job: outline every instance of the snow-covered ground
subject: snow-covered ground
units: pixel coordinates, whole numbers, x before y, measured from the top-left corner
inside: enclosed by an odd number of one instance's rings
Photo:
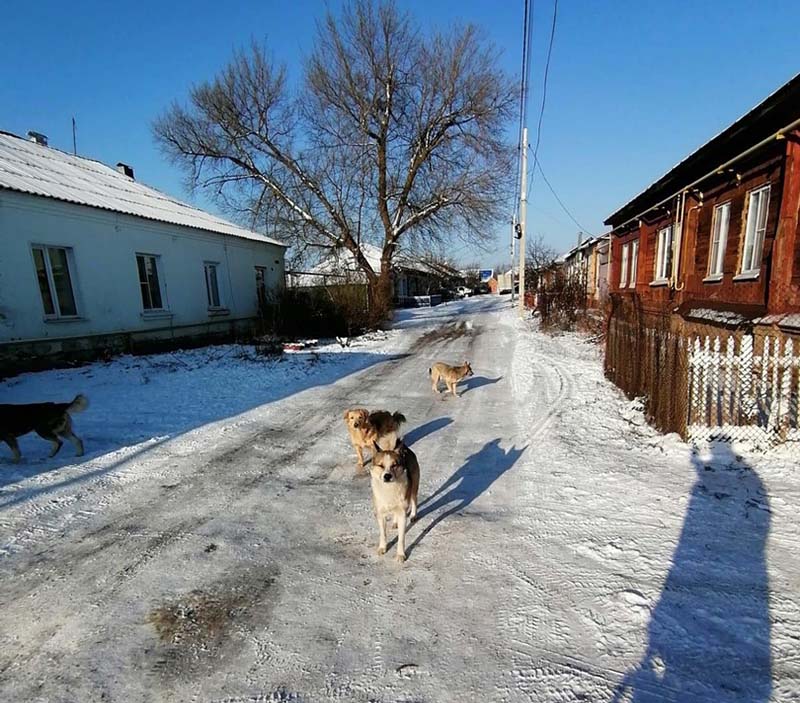
[[[92,406],[74,421],[88,454],[77,460],[69,444],[53,459],[46,458],[49,445],[33,435],[22,440],[23,462],[15,466],[0,447],[0,701],[405,701],[800,701],[800,583],[798,446],[790,444],[758,457],[720,444],[693,451],[676,437],[660,435],[646,425],[640,411],[603,378],[599,350],[574,336],[546,337],[517,319],[506,298],[485,297],[402,314],[392,330],[360,339],[344,350],[337,343],[270,361],[236,345],[147,357],[129,357],[77,369],[25,375],[0,383],[0,403],[67,398],[84,391]],[[376,554],[377,537],[366,478],[358,475],[341,416],[345,407],[400,409],[410,420],[405,434],[422,464],[419,520],[409,531],[406,565]],[[460,362],[467,357],[476,371],[459,398],[433,396],[426,371],[433,360]]]

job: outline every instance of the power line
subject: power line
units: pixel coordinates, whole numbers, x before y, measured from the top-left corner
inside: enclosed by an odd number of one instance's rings
[[[533,154],[534,164],[534,170],[538,168],[539,172],[550,191],[563,210],[572,221],[578,226],[580,230],[588,233],[589,232],[588,228],[584,227],[572,214],[563,202],[556,192],[543,170],[540,162],[536,154]]]
[[[553,46],[557,20],[558,4],[558,0],[554,0],[553,16],[546,60],[543,79],[542,98],[538,120],[536,141],[533,156],[535,163],[537,160],[538,152],[541,140],[541,134],[543,119],[546,103],[548,79]],[[532,191],[536,169],[531,170],[531,175],[528,187],[528,193],[529,199]]]

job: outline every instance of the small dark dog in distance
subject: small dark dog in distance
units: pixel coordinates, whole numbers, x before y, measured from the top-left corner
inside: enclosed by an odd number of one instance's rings
[[[82,440],[73,433],[71,414],[84,411],[88,406],[88,399],[80,393],[69,403],[0,404],[0,441],[6,442],[12,450],[14,463],[19,462],[21,455],[17,441],[17,438],[34,431],[40,436],[52,442],[52,450],[49,456],[53,457],[60,449],[63,443],[62,438],[70,440],[75,447],[77,456],[83,456],[84,446]]]

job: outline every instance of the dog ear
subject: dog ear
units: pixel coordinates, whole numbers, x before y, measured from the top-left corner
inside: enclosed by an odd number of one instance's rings
[[[343,415],[345,420],[348,420],[348,418],[350,410],[347,409],[345,410]]]

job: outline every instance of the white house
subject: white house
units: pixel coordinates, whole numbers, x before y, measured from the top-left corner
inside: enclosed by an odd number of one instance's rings
[[[393,258],[392,266],[393,296],[396,303],[403,304],[412,298],[436,294],[453,280],[461,278],[459,272],[444,262],[435,260],[431,257],[412,256],[399,251]],[[330,253],[308,271],[289,274],[289,285],[301,287],[329,286],[348,283],[366,283],[366,277],[350,251],[345,249],[337,249]],[[375,245],[361,242],[361,250],[373,270],[379,273],[381,265],[381,249]]]
[[[240,227],[137,182],[130,167],[119,163],[117,169],[48,147],[43,136],[32,133],[31,141],[0,131],[0,370],[13,368],[25,359],[57,357],[67,360],[89,356],[101,349],[123,351],[141,344],[227,335],[252,324],[268,294],[283,285],[285,244]]]

